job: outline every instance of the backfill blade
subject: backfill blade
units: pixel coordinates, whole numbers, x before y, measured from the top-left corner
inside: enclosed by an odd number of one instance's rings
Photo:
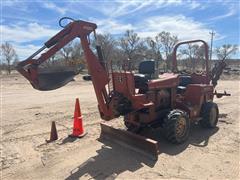
[[[149,138],[132,133],[128,131],[114,128],[109,125],[105,123],[101,123],[101,133],[100,138],[104,138],[110,141],[114,142],[118,144],[126,147],[142,154],[154,160],[157,160],[158,158],[159,151],[158,142]]]

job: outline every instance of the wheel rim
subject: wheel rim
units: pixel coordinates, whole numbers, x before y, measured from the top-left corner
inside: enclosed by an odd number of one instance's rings
[[[178,137],[182,137],[185,133],[186,127],[186,119],[183,117],[182,117],[177,121],[176,126],[176,134]]]
[[[217,116],[217,112],[216,108],[212,108],[210,114],[210,122],[213,126],[215,124]]]

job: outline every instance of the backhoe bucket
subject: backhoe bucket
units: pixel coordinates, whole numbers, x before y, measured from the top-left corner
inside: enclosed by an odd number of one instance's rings
[[[74,71],[68,70],[70,71],[62,71],[44,72],[39,72],[38,75],[38,82],[37,89],[42,91],[53,90],[61,87],[65,85],[69,82],[73,80],[73,79],[76,74],[76,72]]]
[[[105,123],[101,123],[101,132],[100,139],[106,139],[113,142],[126,147],[137,152],[146,156],[154,160],[157,160],[158,158],[159,151],[158,142],[149,138],[144,137],[130,132],[125,130],[117,129],[116,129]]]

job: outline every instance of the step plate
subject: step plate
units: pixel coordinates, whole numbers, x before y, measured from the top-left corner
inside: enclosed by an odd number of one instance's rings
[[[128,131],[114,128],[111,126],[105,123],[101,123],[101,132],[100,139],[103,138],[118,144],[122,146],[124,146],[130,149],[140,153],[154,160],[156,160],[158,159],[159,149],[158,142],[149,138],[132,133]]]

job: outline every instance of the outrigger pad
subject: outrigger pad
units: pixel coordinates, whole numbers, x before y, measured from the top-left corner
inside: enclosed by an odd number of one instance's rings
[[[38,72],[38,84],[37,89],[43,91],[53,90],[61,87],[65,85],[71,81],[72,81],[75,75],[77,75],[76,71],[72,70],[64,70],[62,71],[52,71]]]
[[[101,132],[100,139],[104,138],[110,141],[114,142],[118,144],[126,147],[144,155],[154,160],[158,160],[159,148],[158,142],[149,138],[135,134],[125,130],[117,129],[116,129],[105,123],[101,123]]]

